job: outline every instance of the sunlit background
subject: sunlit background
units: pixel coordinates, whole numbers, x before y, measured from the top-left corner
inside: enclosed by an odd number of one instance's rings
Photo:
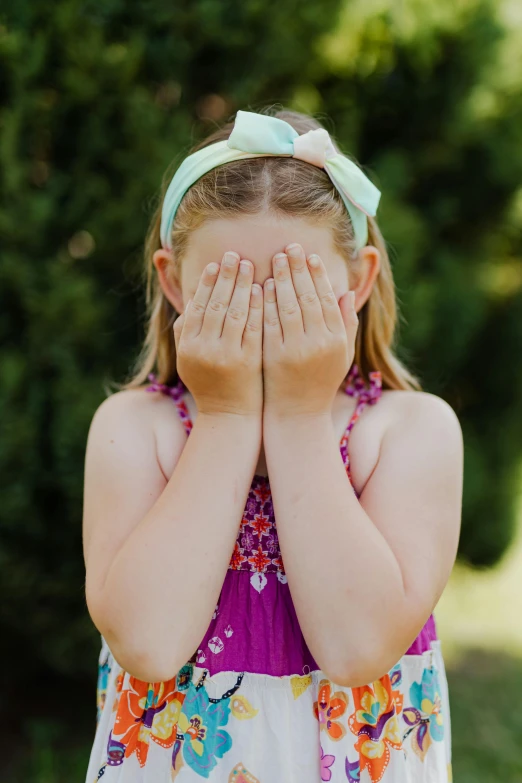
[[[466,446],[464,509],[459,562],[436,613],[450,680],[455,783],[522,783],[522,150],[522,4],[515,0],[134,0],[4,0],[0,6],[0,478],[0,620],[2,624],[1,783],[83,783],[95,725],[95,686],[98,640],[84,606],[81,531],[83,463],[88,426],[111,381],[123,381],[143,337],[142,242],[165,167],[183,158],[190,146],[239,109],[257,109],[276,103],[317,115],[383,191],[378,219],[390,249],[401,312],[398,351],[429,391],[448,399],[461,420]]]

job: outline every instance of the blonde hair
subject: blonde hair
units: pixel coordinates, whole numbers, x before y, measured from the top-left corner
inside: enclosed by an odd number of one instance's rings
[[[243,214],[255,214],[267,209],[275,213],[305,218],[313,222],[331,225],[335,246],[347,260],[349,271],[357,275],[357,258],[351,221],[338,192],[324,170],[290,157],[268,157],[235,161],[212,170],[199,179],[187,192],[178,209],[172,229],[172,246],[177,269],[183,258],[191,233],[210,218],[233,218]],[[364,379],[368,381],[370,371],[381,371],[383,388],[420,390],[420,383],[393,353],[398,314],[391,265],[383,238],[375,220],[368,217],[369,229],[368,244],[375,246],[381,255],[381,267],[368,300],[358,313],[359,321],[354,361]],[[163,293],[152,259],[155,251],[161,247],[160,230],[162,201],[173,173],[170,169],[164,179],[161,198],[153,216],[145,242],[145,267],[147,327],[144,343],[128,381],[118,387],[124,389],[136,388],[145,383],[150,372],[155,371],[158,382],[172,385],[177,379],[173,324],[178,314]],[[314,119],[295,111],[266,111],[291,124],[300,135],[322,125]],[[234,125],[230,122],[209,136],[192,151],[227,138]]]

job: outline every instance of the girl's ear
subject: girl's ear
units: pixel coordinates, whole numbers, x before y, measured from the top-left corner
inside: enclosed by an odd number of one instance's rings
[[[356,284],[351,286],[354,291],[356,299],[355,308],[357,312],[359,311],[369,298],[378,275],[381,268],[381,258],[379,250],[370,244],[358,251],[358,259],[359,259]]]
[[[161,287],[165,296],[178,313],[182,313],[184,309],[184,305],[180,282],[175,272],[174,255],[172,251],[161,248],[154,252],[153,257],[153,262],[156,269]]]

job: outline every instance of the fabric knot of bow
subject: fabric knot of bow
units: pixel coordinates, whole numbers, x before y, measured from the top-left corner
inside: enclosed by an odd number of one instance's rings
[[[326,160],[335,156],[337,153],[333,145],[328,132],[322,128],[311,130],[304,134],[297,137],[293,142],[294,150],[293,157],[320,168],[325,168]]]

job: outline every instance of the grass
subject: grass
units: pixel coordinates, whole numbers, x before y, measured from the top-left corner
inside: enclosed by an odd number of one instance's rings
[[[457,665],[455,661],[448,672],[451,707],[453,752],[454,783],[522,783],[522,711],[520,707],[522,696],[522,658],[504,653],[476,650],[462,654]]]
[[[455,566],[451,579],[438,605],[436,614],[439,633],[443,641],[446,660],[450,663],[458,657],[463,649],[476,648],[491,652],[509,653],[522,661],[522,512],[521,521],[515,541],[500,565],[494,569],[480,572],[459,564]]]
[[[24,729],[24,741],[18,749],[9,769],[2,772],[1,783],[84,783],[91,743],[93,738],[94,724],[83,732],[76,731],[71,735],[71,724],[59,719],[47,719],[39,718],[28,721]]]

